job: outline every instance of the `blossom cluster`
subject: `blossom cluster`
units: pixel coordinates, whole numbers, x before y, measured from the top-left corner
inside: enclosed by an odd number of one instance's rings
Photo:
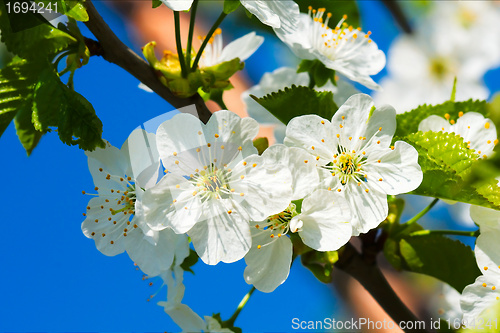
[[[301,116],[293,119],[288,126],[284,144],[272,145],[259,156],[252,142],[258,131],[258,123],[250,118],[242,118],[227,110],[215,112],[206,125],[190,114],[179,114],[161,124],[155,135],[138,128],[132,133],[121,149],[111,146],[87,154],[97,193],[90,201],[82,227],[84,234],[95,241],[97,248],[104,254],[112,256],[126,251],[134,262],[149,276],[162,276],[172,294],[183,294],[181,263],[189,254],[189,239],[198,256],[207,264],[214,265],[221,261],[231,263],[244,258],[247,264],[244,274],[246,282],[265,292],[271,292],[286,280],[289,273],[293,252],[290,234],[297,233],[305,245],[317,251],[335,251],[348,242],[351,236],[366,232],[378,226],[388,215],[387,195],[406,193],[418,187],[422,180],[422,173],[417,162],[418,152],[405,142],[391,143],[395,128],[395,110],[389,106],[375,108],[369,95],[357,94],[348,99],[331,120],[315,116]],[[164,309],[176,319],[175,311],[180,311],[182,296],[169,296]],[[302,203],[299,212],[296,206],[298,200]]]

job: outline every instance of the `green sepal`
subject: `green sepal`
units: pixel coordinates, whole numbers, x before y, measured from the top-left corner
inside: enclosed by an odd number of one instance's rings
[[[203,68],[202,71],[206,73],[210,73],[213,74],[215,81],[226,81],[237,72],[244,68],[244,63],[238,58],[237,58],[212,66]]]
[[[316,278],[320,281],[324,283],[330,283],[333,277],[332,274],[335,262],[339,261],[338,260],[338,255],[337,251],[333,251],[321,252],[313,250],[302,254],[301,257],[301,263],[313,273]]]
[[[188,257],[186,257],[180,266],[184,271],[187,271],[193,274],[194,275],[195,274],[191,267],[195,265],[198,261],[199,258],[197,252],[191,249],[190,250]]]
[[[335,85],[335,71],[326,67],[323,63],[318,60],[302,60],[298,68],[297,73],[305,72],[309,73],[310,83],[309,87],[321,87],[325,85],[329,79]]]
[[[333,117],[338,108],[334,101],[332,92],[318,92],[310,88],[303,86],[297,86],[293,85],[291,88],[287,88],[259,98],[249,95],[256,101],[265,108],[285,125],[293,118],[298,116],[310,114],[315,114],[329,120]]]
[[[262,155],[262,154],[269,146],[269,142],[267,138],[268,137],[259,137],[261,138],[256,138],[253,142],[254,147],[257,149],[258,153],[258,155]]]
[[[236,10],[240,5],[240,1],[238,0],[224,0],[223,11],[225,14],[229,14]]]
[[[230,330],[235,333],[242,333],[242,329],[238,327],[235,327],[234,324],[229,322],[229,320],[227,321],[223,321],[220,315],[220,313],[216,313],[212,315],[212,318],[216,319],[219,323],[221,326],[221,328],[226,328]]]
[[[158,0],[152,0],[152,8],[156,8],[160,6],[162,3],[162,1]]]

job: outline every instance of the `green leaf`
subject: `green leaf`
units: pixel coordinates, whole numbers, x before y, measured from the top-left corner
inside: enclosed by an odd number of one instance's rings
[[[316,114],[326,119],[330,120],[336,112],[338,108],[334,101],[332,92],[318,92],[307,87],[294,85],[290,88],[286,88],[260,98],[251,95],[251,97],[270,112],[283,123],[286,124],[293,118],[298,116],[310,114]]]
[[[188,257],[186,257],[180,266],[184,271],[188,271],[194,274],[194,271],[190,268],[193,266],[197,263],[199,258],[198,257],[197,252],[191,249]]]
[[[257,148],[258,152],[259,155],[263,155],[262,154],[269,146],[269,142],[267,138],[268,137],[262,137],[255,139],[253,142],[254,147]]]
[[[322,252],[316,251],[309,251],[301,255],[301,263],[313,273],[318,280],[324,283],[330,283],[333,277],[332,274],[333,268],[334,263],[338,260],[338,255],[337,251]]]
[[[35,88],[34,99],[33,117],[32,118],[35,128],[40,131],[46,131],[51,127],[58,127],[58,133],[61,141],[69,145],[74,145],[78,144],[81,149],[88,150],[93,150],[97,147],[105,148],[101,137],[102,133],[102,123],[96,115],[92,106],[85,98],[62,83],[56,73],[49,69],[45,69],[40,76],[40,80]]]
[[[450,115],[450,119],[455,120],[459,117],[459,112],[467,112],[472,111],[480,113],[486,117],[487,117],[489,112],[487,101],[471,100],[461,102],[456,102],[448,101],[439,105],[422,105],[408,112],[397,115],[397,127],[395,135],[398,136],[403,136],[408,134],[417,132],[420,122],[431,115],[436,115],[444,117],[446,113]]]
[[[24,108],[25,104],[29,104],[30,108],[29,98],[32,93],[34,85],[36,81],[36,64],[30,64],[23,60],[22,61],[18,61],[0,70],[0,136],[1,136],[18,111]]]
[[[308,72],[310,79],[310,87],[313,86],[321,87],[325,85],[330,79],[335,85],[335,71],[328,68],[321,62],[318,60],[302,60],[298,68],[297,73]]]
[[[152,0],[152,8],[156,8],[160,6],[162,3],[160,0]]]
[[[22,106],[17,113],[14,121],[17,135],[21,143],[29,156],[37,145],[41,138],[43,134],[42,132],[36,130],[32,122],[32,108],[33,98],[31,94],[26,102]]]
[[[45,4],[45,8],[50,8],[55,9],[56,7],[58,12],[79,21],[85,22],[89,20],[89,16],[88,15],[85,7],[82,0],[37,0],[37,3],[41,2]]]
[[[475,257],[472,249],[459,241],[438,235],[428,235],[422,236],[405,238],[400,241],[400,251],[409,269],[413,272],[429,275],[449,284],[460,292],[468,285],[474,282],[477,276],[481,275],[476,263]]]
[[[225,14],[229,14],[236,10],[239,6],[240,5],[240,1],[238,0],[224,0],[224,3],[223,10]]]
[[[5,43],[9,51],[23,58],[37,61],[41,59],[45,60],[49,56],[53,56],[73,44],[78,43],[76,39],[70,35],[50,25],[41,15],[30,12],[23,14],[15,14],[7,15],[4,1],[0,3],[0,19],[1,41]],[[30,28],[25,28],[19,25],[24,25]]]
[[[470,185],[468,179],[471,175],[472,167],[477,161],[478,156],[470,149],[468,149],[462,138],[452,133],[434,132],[429,131],[424,133],[420,132],[411,134],[399,139],[401,139],[416,148],[419,154],[418,162],[422,169],[423,173],[423,180],[420,186],[410,193],[427,196],[441,198],[469,203],[497,209],[500,209],[500,197],[498,189],[493,179],[478,186],[474,185]]]

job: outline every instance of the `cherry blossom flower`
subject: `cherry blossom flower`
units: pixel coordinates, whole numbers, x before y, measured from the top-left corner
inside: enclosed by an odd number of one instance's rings
[[[457,135],[463,138],[464,142],[466,142],[469,148],[474,149],[479,156],[486,158],[492,154],[495,146],[498,142],[497,137],[496,128],[493,121],[476,112],[469,112],[465,113],[461,112],[456,122],[452,118],[450,121],[450,117],[447,113],[444,118],[436,115],[432,115],[420,122],[419,127],[419,131],[429,131],[455,133]]]
[[[316,115],[308,115],[297,117],[291,120],[287,127],[285,145],[300,147],[308,151],[310,157],[302,162],[315,164],[320,174],[321,188],[341,193],[351,205],[353,234],[364,233],[375,227],[387,217],[388,212],[387,195],[394,195],[412,191],[420,185],[423,175],[417,161],[419,153],[410,145],[400,140],[390,147],[396,126],[395,110],[387,105],[375,109],[372,99],[368,95],[358,94],[349,98],[334,115],[331,122]]]
[[[251,118],[241,118],[229,111],[215,112],[206,125],[194,116],[187,114],[180,114],[160,125],[157,134],[157,143],[161,159],[167,173],[157,185],[145,192],[143,202],[147,224],[154,230],[162,230],[170,227],[177,233],[188,233],[199,256],[206,264],[215,265],[220,261],[233,262],[242,258],[251,246],[249,220],[260,220],[284,210],[290,202],[291,196],[290,175],[289,171],[278,166],[265,165],[263,157],[257,155],[252,140],[258,133],[258,124]]]
[[[349,79],[360,83],[371,89],[378,89],[379,87],[370,76],[376,74],[382,70],[385,65],[385,55],[370,38],[371,32],[363,33],[360,28],[356,29],[344,22],[347,16],[343,17],[334,29],[327,27],[332,14],[328,13],[324,21],[325,8],[314,10],[310,7],[309,14],[301,14],[299,26],[291,31],[284,29],[275,29],[275,33],[282,41],[286,43],[299,58],[310,60],[319,59],[326,67],[336,71]]]
[[[500,287],[500,249],[498,241],[500,238],[500,211],[478,206],[471,206],[471,218],[479,225],[480,233],[476,241],[475,254],[478,266],[482,273],[473,284],[468,286],[463,290],[461,300],[461,307],[464,314],[464,320],[471,322],[484,314],[487,309],[500,305],[500,293],[498,288]]]
[[[265,292],[272,292],[288,278],[292,257],[292,244],[287,232],[297,232],[305,244],[318,251],[335,251],[348,242],[352,234],[351,217],[349,204],[339,193],[323,190],[317,190],[303,200],[301,214],[296,214],[295,205],[291,204],[284,212],[271,216],[264,221],[257,223],[252,223],[252,229],[253,244],[245,259],[247,266],[244,272],[245,281],[253,285],[259,290]]]
[[[86,218],[82,224],[82,230],[85,235],[94,240],[99,251],[108,256],[114,256],[137,245],[131,239],[141,238],[146,234],[153,244],[158,236],[143,221],[142,197],[145,189],[155,185],[158,178],[159,164],[159,157],[156,147],[156,140],[155,135],[141,130],[137,130],[132,132],[120,150],[108,143],[104,149],[97,148],[94,152],[87,152],[89,168],[95,184],[95,189],[98,193],[89,202],[87,207]]]

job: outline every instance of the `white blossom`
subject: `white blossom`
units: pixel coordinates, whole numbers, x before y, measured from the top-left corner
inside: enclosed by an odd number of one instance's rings
[[[270,217],[264,221],[252,223],[252,230],[253,244],[245,259],[247,266],[244,272],[245,281],[253,285],[259,290],[265,292],[272,292],[288,278],[292,257],[292,243],[287,234],[291,232],[297,232],[305,244],[318,251],[335,251],[348,242],[352,233],[350,207],[346,200],[339,193],[323,190],[317,190],[303,200],[301,214],[296,214],[293,203],[283,212]]]
[[[351,205],[353,234],[364,233],[375,227],[387,217],[388,212],[387,195],[394,195],[412,191],[420,185],[423,175],[417,161],[418,157],[417,151],[407,143],[400,141],[389,147],[396,128],[395,110],[387,105],[375,109],[372,98],[363,94],[358,94],[349,98],[334,115],[331,122],[316,115],[309,115],[297,117],[291,120],[287,127],[285,145],[300,147],[310,152],[309,158],[302,162],[313,163],[317,166],[321,180],[321,188],[341,193]]]
[[[466,113],[460,113],[456,123],[453,119],[449,119],[449,115],[445,118],[436,115],[432,115],[420,122],[418,130],[423,132],[430,131],[454,133],[462,138],[469,148],[474,149],[477,154],[481,157],[486,158],[492,154],[495,146],[498,142],[497,137],[496,128],[493,121],[476,112],[468,112]]]
[[[284,29],[275,29],[276,35],[291,48],[295,55],[302,59],[312,60],[316,59],[322,62],[326,67],[334,70],[351,80],[358,82],[371,89],[378,89],[379,87],[370,76],[376,74],[382,70],[385,65],[385,55],[370,38],[371,32],[363,33],[360,28],[355,29],[344,22],[346,14],[333,30],[328,25],[331,15],[327,13],[327,18],[323,20],[325,8],[314,10],[310,7],[309,14],[301,14],[298,28],[291,31]]]
[[[206,125],[194,116],[187,114],[180,114],[161,124],[157,132],[157,143],[161,159],[167,173],[158,184],[145,193],[143,203],[148,225],[155,230],[171,228],[177,233],[188,233],[199,256],[206,264],[215,265],[220,261],[233,262],[242,258],[251,246],[249,220],[262,220],[268,216],[282,211],[289,205],[291,196],[290,175],[289,171],[278,166],[265,165],[263,157],[257,155],[252,140],[258,132],[258,124],[251,118],[241,118],[229,111],[215,112]]]
[[[498,287],[500,286],[500,247],[498,241],[500,238],[500,211],[478,206],[471,206],[471,218],[479,225],[480,233],[476,241],[475,253],[477,264],[482,274],[478,277],[474,283],[468,286],[463,290],[461,300],[461,307],[464,314],[464,320],[469,322],[483,315],[489,309],[499,306],[500,294]]]
[[[211,67],[238,58],[243,62],[253,54],[260,46],[263,42],[264,38],[260,36],[257,36],[255,32],[250,33],[231,42],[227,46],[223,47],[222,31],[220,28],[215,31],[213,36],[204,50],[199,63],[200,68]]]
[[[253,95],[259,98],[293,85],[300,86],[309,86],[309,74],[304,72],[298,73],[294,68],[282,67],[270,73],[265,73],[262,77],[259,83],[243,93],[241,97],[246,106],[247,111],[249,115],[261,124],[268,126],[274,126],[274,134],[276,141],[282,143],[285,136],[286,125],[284,124],[268,111],[249,96]],[[350,84],[341,79],[336,82],[336,86],[329,81],[323,87],[313,87],[318,91],[331,91],[334,95],[334,100],[337,105],[341,105],[352,95],[359,92]]]

